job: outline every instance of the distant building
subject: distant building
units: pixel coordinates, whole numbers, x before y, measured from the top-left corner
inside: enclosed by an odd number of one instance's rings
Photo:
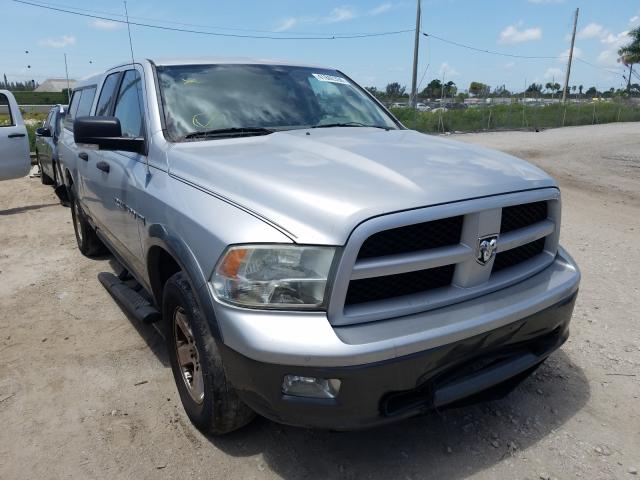
[[[35,90],[35,92],[61,92],[67,88],[74,88],[76,81],[74,80],[69,80],[68,85],[66,79],[62,78],[51,78],[53,79],[48,79],[41,83]]]

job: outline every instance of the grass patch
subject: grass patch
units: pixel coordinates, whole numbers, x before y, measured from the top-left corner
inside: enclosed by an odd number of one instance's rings
[[[66,105],[68,101],[67,94],[64,92],[45,92],[23,91],[16,91],[12,92],[15,97],[18,105],[50,105],[61,104]]]
[[[542,106],[525,106],[517,104],[470,108],[462,110],[449,110],[445,112],[418,112],[408,108],[396,108],[391,110],[406,127],[426,133],[451,132],[458,131],[464,132],[475,131],[528,128],[533,129],[596,124],[617,122],[640,121],[640,107],[630,106],[621,103],[611,102],[597,102],[590,104],[557,104]]]

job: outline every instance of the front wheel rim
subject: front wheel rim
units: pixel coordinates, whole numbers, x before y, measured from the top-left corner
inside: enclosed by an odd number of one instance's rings
[[[198,351],[189,321],[185,311],[181,306],[175,309],[173,317],[173,334],[175,350],[181,377],[188,392],[194,402],[200,405],[204,400],[204,378],[200,364]]]

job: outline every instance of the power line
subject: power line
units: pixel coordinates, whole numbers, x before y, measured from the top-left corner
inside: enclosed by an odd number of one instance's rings
[[[451,44],[459,47],[488,54],[509,57],[513,58],[534,59],[554,59],[565,58],[565,56],[531,56],[512,54],[502,52],[498,52],[485,49],[479,48],[474,47],[450,40],[434,35],[430,33],[423,32],[423,36],[434,38],[441,41],[445,43]]]
[[[133,19],[148,21],[161,24],[166,24],[201,28],[213,30],[221,30],[247,32],[261,33],[284,34],[281,30],[255,29],[217,25],[212,25],[188,23],[161,19],[151,17],[133,16],[133,15],[128,18]],[[115,12],[82,8],[66,4],[38,1],[37,3],[42,6],[49,6],[58,7],[80,12],[85,12],[100,15],[107,15],[121,18],[125,21],[125,15]],[[286,30],[286,34],[303,35],[324,35],[323,33],[317,32],[302,32],[290,30]],[[361,34],[362,32],[357,33]]]
[[[604,67],[599,66],[578,57],[574,58],[581,62],[594,68],[612,73],[621,75],[623,74],[619,71],[618,71]]]
[[[338,34],[311,36],[286,36],[237,34],[206,31],[164,26],[139,22],[130,22],[128,24],[143,27],[178,32],[205,35],[223,37],[277,40],[329,40],[350,39],[376,37],[395,35],[414,31],[414,29],[409,29],[393,31],[353,34]],[[116,19],[103,16],[64,9],[35,3],[23,0],[13,0],[14,2],[44,9],[90,18],[125,24],[128,23],[124,20]]]

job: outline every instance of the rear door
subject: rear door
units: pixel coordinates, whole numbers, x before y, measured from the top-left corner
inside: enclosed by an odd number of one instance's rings
[[[89,175],[91,186],[96,196],[96,207],[99,211],[98,219],[108,231],[109,239],[126,261],[135,268],[139,268],[139,263],[142,257],[142,250],[137,222],[145,222],[138,211],[137,199],[139,190],[144,188],[144,181],[146,177],[145,159],[143,155],[131,152],[99,150],[94,153],[97,163],[89,166]],[[142,70],[129,69],[123,71],[109,113],[100,109],[104,94],[100,93],[96,115],[111,115],[119,118],[123,137],[139,138],[145,135],[143,115],[144,94],[141,80]],[[111,95],[111,87],[107,84],[108,78],[104,82],[103,91],[106,98]]]
[[[52,109],[41,127],[49,132],[49,136],[44,136],[36,134],[36,151],[40,165],[46,175],[53,179],[54,179],[54,174],[52,162],[52,158],[53,150],[52,145],[53,141],[52,137],[53,133],[53,129],[52,120],[54,116],[54,109]]]
[[[5,180],[23,177],[29,172],[31,164],[29,142],[26,128],[14,97],[9,91],[4,90],[0,90],[0,180]]]

